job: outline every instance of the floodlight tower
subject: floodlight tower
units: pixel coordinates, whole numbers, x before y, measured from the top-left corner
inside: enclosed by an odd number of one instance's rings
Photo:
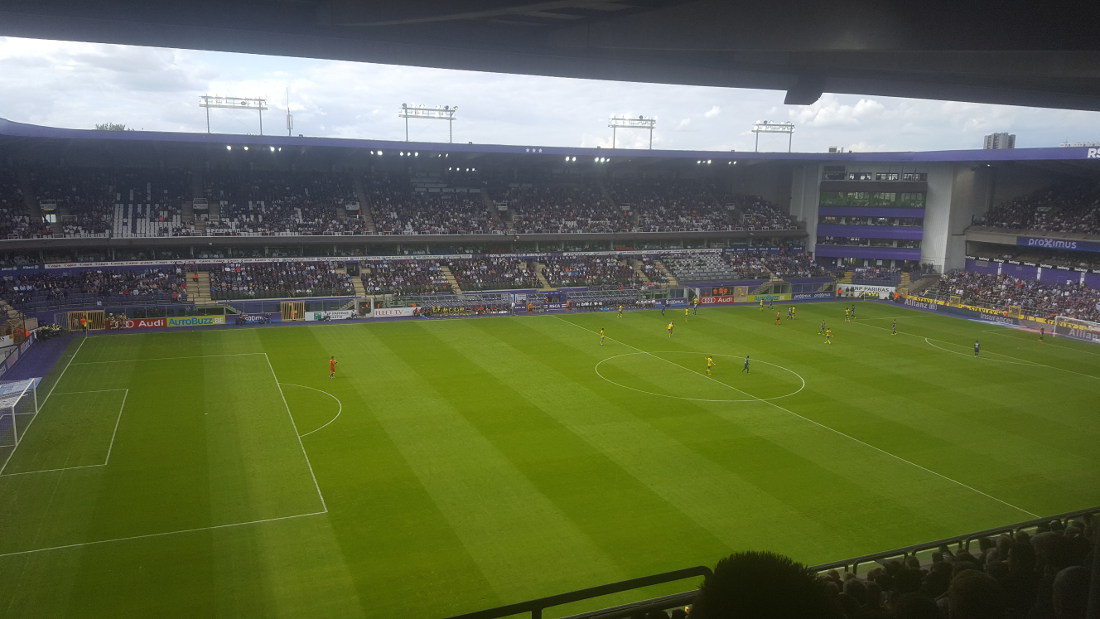
[[[249,110],[256,110],[259,114],[259,134],[263,136],[262,112],[268,108],[265,98],[251,98],[229,97],[202,95],[200,98],[200,107],[206,108],[207,126],[208,133],[210,133],[210,116],[209,112],[210,108],[238,109]]]
[[[434,106],[434,107],[410,105],[403,102],[398,116],[405,119],[406,142],[409,141],[408,121],[410,118],[419,119],[434,119],[447,120],[449,124],[449,143],[453,143],[453,123],[458,106]]]
[[[609,121],[609,127],[613,129],[613,148],[616,148],[616,133],[618,128],[631,128],[648,129],[649,133],[649,149],[652,150],[653,132],[656,122],[655,118],[648,118],[640,115],[636,118],[629,118],[612,116]]]
[[[794,123],[786,121],[765,121],[757,121],[753,126],[752,131],[755,135],[755,141],[754,152],[758,152],[759,133],[784,133],[788,134],[788,152],[791,152],[791,146],[794,127]]]

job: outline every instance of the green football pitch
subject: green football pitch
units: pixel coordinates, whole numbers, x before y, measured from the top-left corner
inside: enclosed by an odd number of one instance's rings
[[[76,337],[38,393],[43,406],[18,447],[0,458],[0,616],[132,616],[441,617],[695,565],[709,565],[736,550],[771,549],[812,565],[1100,504],[1100,347],[880,304],[859,303],[857,322],[845,323],[839,302],[799,306],[797,319],[774,325],[774,308],[703,308],[694,316],[652,311],[385,322]],[[834,330],[832,345],[817,334],[822,319]],[[337,377],[328,378],[329,355],[339,360]],[[693,581],[646,592],[689,590]],[[618,596],[593,603],[598,608],[626,600]],[[708,354],[718,365],[706,376]]]

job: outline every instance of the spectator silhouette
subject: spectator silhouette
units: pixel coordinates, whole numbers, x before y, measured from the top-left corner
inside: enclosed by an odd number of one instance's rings
[[[787,619],[796,617],[802,619],[838,619],[842,616],[829,599],[824,587],[807,567],[784,556],[768,552],[743,552],[734,554],[719,561],[712,575],[708,576],[701,587],[691,612],[691,619]]]

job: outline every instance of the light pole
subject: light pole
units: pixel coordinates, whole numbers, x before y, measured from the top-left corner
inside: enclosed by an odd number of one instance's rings
[[[268,109],[265,98],[251,98],[229,97],[202,95],[200,98],[200,107],[206,108],[207,126],[207,132],[210,133],[210,108],[254,110],[258,111],[259,115],[259,134],[263,136],[262,111]]]
[[[656,119],[652,117],[648,118],[640,115],[636,118],[629,118],[612,116],[609,121],[609,127],[613,129],[613,148],[617,147],[617,137],[616,132],[618,128],[627,128],[648,129],[649,133],[649,149],[652,150],[653,132],[656,123]]]
[[[399,117],[405,118],[405,141],[409,142],[409,137],[408,122],[410,118],[417,119],[436,119],[448,121],[449,127],[449,143],[453,143],[453,123],[458,106],[419,106],[402,103]]]
[[[786,121],[757,121],[753,126],[752,131],[755,135],[755,141],[754,152],[758,152],[759,133],[784,133],[788,134],[788,151],[790,154],[794,127],[794,123]]]

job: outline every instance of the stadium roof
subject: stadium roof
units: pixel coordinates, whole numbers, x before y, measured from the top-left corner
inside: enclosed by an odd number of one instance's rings
[[[822,92],[880,95],[1100,111],[1100,2],[1034,3],[1026,0],[890,2],[835,0],[830,2],[714,0],[410,0],[398,2],[361,2],[354,0],[203,0],[135,3],[129,0],[41,0],[0,5],[0,35],[348,60],[416,66],[594,79],[784,90],[789,104],[811,104]]]
[[[920,162],[976,163],[1015,162],[1074,162],[1094,170],[1100,168],[1100,147],[1080,146],[994,150],[979,149],[918,152],[800,153],[615,149],[525,145],[460,144],[358,139],[137,131],[113,131],[57,128],[14,122],[0,118],[0,140],[9,144],[30,143],[38,145],[51,141],[115,144],[187,144],[219,147],[282,147],[374,150],[394,154],[403,152],[446,153],[477,155],[580,157],[587,159],[598,157],[638,160],[709,160],[716,163],[730,161],[849,162],[915,163]]]

